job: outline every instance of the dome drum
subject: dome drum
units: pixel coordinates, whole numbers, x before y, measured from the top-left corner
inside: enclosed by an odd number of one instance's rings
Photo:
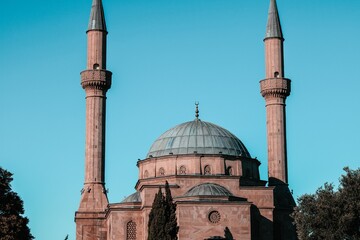
[[[139,169],[139,179],[146,179],[171,176],[200,176],[204,175],[217,176],[238,177],[242,176],[245,170],[243,170],[243,166],[246,166],[246,169],[250,169],[251,176],[259,177],[258,172],[259,160],[240,157],[217,155],[187,154],[189,155],[181,155],[173,156],[175,155],[157,157],[138,161],[137,165]]]

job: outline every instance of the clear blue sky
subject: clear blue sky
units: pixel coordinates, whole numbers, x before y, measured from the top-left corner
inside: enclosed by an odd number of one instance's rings
[[[217,124],[231,131],[241,139],[252,155],[262,161],[261,170],[262,179],[267,179],[265,112],[264,100],[259,93],[259,80],[264,79],[264,49],[263,45],[269,0],[104,0],[108,29],[108,69],[113,72],[113,87],[108,91],[106,169],[106,184],[111,202],[118,202],[133,192],[138,174],[136,160],[144,158],[153,141],[163,132],[171,127],[194,118],[194,101],[200,101],[200,118]],[[33,235],[40,240],[62,240],[68,233],[71,240],[75,239],[74,213],[78,206],[84,176],[85,102],[79,74],[86,67],[86,31],[92,0],[19,0],[2,2],[0,10],[0,64],[1,68],[0,119],[0,165],[14,173],[13,188],[23,199]],[[360,0],[355,0],[277,0],[285,38],[285,75],[292,80],[292,92],[287,102],[289,181],[295,197],[314,191],[325,182],[337,182],[344,166],[359,167],[360,124],[360,43]]]

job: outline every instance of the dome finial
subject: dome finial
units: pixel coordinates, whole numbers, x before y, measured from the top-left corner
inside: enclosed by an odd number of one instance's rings
[[[195,116],[198,121],[199,117],[199,109],[198,108],[199,102],[196,101],[195,104],[196,105],[196,109],[195,114],[196,112]]]

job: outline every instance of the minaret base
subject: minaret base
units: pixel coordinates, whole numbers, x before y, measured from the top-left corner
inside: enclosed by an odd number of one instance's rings
[[[86,183],[82,191],[82,194],[78,211],[81,212],[102,212],[106,210],[108,205],[108,200],[105,188],[103,184],[97,183]]]
[[[86,212],[76,212],[75,216],[76,228],[76,240],[106,240],[107,238],[107,229],[105,219],[106,212],[99,213],[101,212],[96,213]]]
[[[106,210],[108,206],[108,200],[104,186],[100,183],[86,183],[83,188],[82,193],[79,209],[75,214],[76,230],[76,240],[107,240],[107,230],[106,226],[105,221]]]

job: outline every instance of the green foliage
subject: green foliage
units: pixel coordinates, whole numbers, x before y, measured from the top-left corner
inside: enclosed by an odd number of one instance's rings
[[[165,211],[164,204],[165,200],[160,187],[158,192],[155,196],[151,211],[149,215],[148,230],[148,240],[151,240],[166,239],[164,227],[166,223]]]
[[[173,200],[168,182],[166,180],[165,189],[165,197],[166,221],[165,230],[167,238],[165,239],[170,240],[178,240],[177,235],[179,228],[177,225],[176,208],[176,203],[173,202]]]
[[[227,227],[225,227],[224,232],[224,236],[226,240],[234,240],[233,236],[229,228]]]
[[[11,190],[11,183],[13,179],[11,173],[0,167],[0,240],[29,240],[33,239],[33,238],[27,225],[29,221],[26,217],[22,216],[24,213],[23,202],[17,194]]]
[[[151,211],[149,215],[148,230],[148,240],[178,240],[177,235],[179,228],[177,225],[176,209],[176,205],[173,201],[170,188],[168,183],[166,180],[165,189],[165,196],[164,196],[160,187],[158,192],[155,196]]]
[[[339,189],[336,192],[332,184],[325,183],[324,186],[318,189],[315,194],[305,194],[298,199],[298,205],[295,209],[293,215],[296,224],[299,240],[319,240],[323,239],[332,240],[360,240],[360,168],[356,170],[351,170],[348,168],[344,168],[346,174],[341,176]]]

